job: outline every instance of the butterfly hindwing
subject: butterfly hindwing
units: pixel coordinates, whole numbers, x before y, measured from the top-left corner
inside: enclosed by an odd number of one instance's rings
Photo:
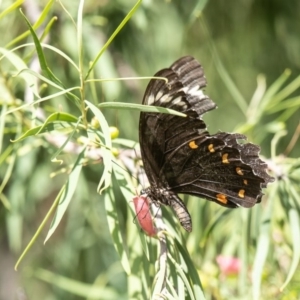
[[[250,207],[261,200],[261,185],[265,180],[256,175],[253,168],[242,161],[241,156],[241,150],[228,145],[216,135],[197,139],[197,137],[186,143],[181,145],[175,150],[166,155],[165,159],[165,163],[160,173],[168,174],[168,183],[172,192],[179,193],[189,194],[205,198],[216,202],[221,205],[228,207],[238,207],[236,206]],[[243,146],[247,148],[247,144]]]

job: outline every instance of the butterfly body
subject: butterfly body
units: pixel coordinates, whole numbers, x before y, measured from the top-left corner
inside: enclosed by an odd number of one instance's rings
[[[190,216],[184,204],[177,194],[189,194],[213,201],[226,207],[233,208],[240,206],[245,207],[250,207],[261,201],[263,187],[274,179],[266,173],[267,165],[258,156],[261,147],[250,143],[240,143],[247,138],[242,134],[221,132],[211,135],[207,132],[206,125],[202,119],[203,114],[216,108],[216,104],[201,91],[206,85],[206,80],[201,66],[193,57],[187,56],[179,59],[169,68],[159,71],[155,76],[168,78],[167,84],[164,80],[153,79],[149,82],[142,104],[152,105],[169,108],[184,113],[187,117],[166,114],[142,112],[140,116],[139,134],[143,164],[150,184],[149,188],[142,192],[154,202],[171,206],[185,229],[191,232],[192,226]]]

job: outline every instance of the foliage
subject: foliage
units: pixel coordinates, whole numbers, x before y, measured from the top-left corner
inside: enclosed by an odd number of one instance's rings
[[[298,34],[295,30],[298,3],[294,1],[267,9],[261,2],[245,1],[240,3],[193,1],[184,4],[180,1],[80,1],[78,5],[50,0],[37,7],[36,1],[3,1],[0,19],[2,36],[0,50],[0,160],[1,240],[0,253],[9,261],[17,261],[18,275],[10,275],[13,265],[0,265],[14,289],[14,294],[21,293],[29,299],[145,299],[164,294],[169,299],[290,299],[299,294],[300,212],[299,185],[300,178],[299,147],[299,96],[300,78],[292,75],[300,69]],[[198,199],[185,199],[193,220],[194,231],[187,235],[167,207],[155,212],[155,222],[163,222],[167,230],[158,234],[157,239],[147,237],[139,228],[132,200],[145,179],[141,179],[138,155],[138,111],[156,109],[141,106],[142,92],[150,76],[184,54],[193,55],[203,63],[209,83],[207,92],[220,108],[205,117],[211,131],[234,131],[245,133],[252,142],[260,144],[276,181],[267,190],[263,202],[250,210],[229,210]],[[0,286],[0,298],[8,299],[6,286],[4,281]],[[175,113],[158,108],[160,112]]]

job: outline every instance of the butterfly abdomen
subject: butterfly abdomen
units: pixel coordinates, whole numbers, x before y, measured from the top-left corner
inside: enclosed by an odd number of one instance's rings
[[[164,188],[150,187],[143,191],[142,192],[143,196],[149,197],[153,202],[159,205],[162,204],[166,205],[171,206],[180,222],[183,227],[186,231],[191,232],[192,230],[192,222],[191,217],[185,205],[181,199],[174,193]]]

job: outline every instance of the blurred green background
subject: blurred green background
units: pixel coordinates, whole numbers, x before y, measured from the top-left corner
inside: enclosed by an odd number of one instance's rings
[[[270,1],[249,0],[237,1],[179,1],[145,0],[104,53],[93,70],[93,78],[109,78],[151,76],[160,69],[167,67],[182,55],[192,55],[203,65],[208,83],[206,92],[219,107],[204,117],[210,132],[238,130],[247,134],[251,142],[260,143],[264,157],[271,157],[270,143],[275,134],[282,130],[287,130],[276,150],[277,155],[283,153],[294,135],[299,122],[299,84],[297,80],[300,69],[300,2],[295,0],[285,1],[274,0]],[[56,163],[51,162],[51,157],[58,148],[41,136],[30,138],[15,144],[9,142],[32,127],[35,112],[28,107],[24,112],[7,115],[2,137],[0,176],[1,183],[0,224],[0,300],[23,299],[126,299],[135,298],[129,293],[128,280],[114,246],[114,239],[109,231],[103,197],[97,193],[97,185],[103,169],[101,164],[89,164],[84,168],[75,194],[61,223],[50,240],[43,244],[50,221],[15,273],[13,268],[17,260],[48,211],[68,174]],[[225,218],[227,226],[212,228],[213,234],[206,247],[199,242],[211,217],[222,209],[193,198],[188,205],[195,215],[194,224],[199,224],[197,236],[182,234],[201,280],[207,299],[251,299],[249,273],[245,277],[250,287],[239,287],[237,274],[224,279],[214,257],[222,251],[239,225],[235,217],[242,212],[230,212],[231,218]],[[18,9],[18,3],[31,23],[35,22],[48,3],[52,4],[41,25],[36,30],[39,37],[52,17],[57,17],[44,42],[58,48],[69,56],[77,63],[79,58],[76,29],[70,17],[77,19],[78,3],[63,0],[64,10],[59,2],[33,1],[4,1],[0,3],[0,15],[1,49],[9,49],[33,41],[30,35],[12,44],[8,44],[29,29]],[[127,0],[104,1],[85,1],[83,11],[83,63],[86,69],[108,39],[136,2]],[[272,227],[271,242],[276,244],[269,255],[270,260],[263,274],[263,299],[290,299],[299,294],[299,272],[294,278],[286,292],[280,294],[278,287],[285,281],[291,261],[291,237],[287,232],[285,212],[280,212],[275,222],[278,226]],[[141,104],[147,80],[97,82],[86,89],[86,99],[91,100],[94,104],[107,101]],[[248,110],[248,105],[255,92],[264,94],[264,86],[268,89],[288,69],[292,72],[283,85],[295,84],[283,98],[296,99],[287,106],[278,103],[278,112],[269,100],[270,110],[257,104],[256,108],[264,115],[256,118],[259,113]],[[0,62],[0,97],[1,111],[5,102],[24,104],[26,100],[24,81],[13,77],[12,64],[3,58]],[[119,137],[138,142],[138,129],[139,111],[104,109],[103,113],[109,125],[119,128]],[[67,88],[80,85],[78,73],[67,61],[53,51],[45,50],[48,66]],[[76,106],[63,95],[39,105],[47,116],[56,111],[68,112],[78,117],[81,113]],[[133,223],[133,218],[120,194],[119,188],[114,188],[122,221],[134,236],[140,230]],[[32,63],[34,46],[27,46],[14,51],[32,68],[36,68]],[[61,154],[67,169],[74,161],[74,153]],[[298,159],[300,146],[298,141],[288,154],[291,159]],[[51,86],[45,87],[38,83],[43,96],[56,92]],[[250,239],[252,252],[255,247],[259,229]],[[5,15],[1,13],[14,2],[17,6]],[[137,263],[129,251],[130,263]],[[181,231],[179,223],[175,221],[176,231]],[[91,290],[95,287],[100,287],[94,295]],[[157,256],[152,253],[152,266]],[[55,171],[62,174],[50,177]],[[234,245],[239,244],[237,236]],[[144,299],[143,294],[136,299]],[[89,121],[93,115],[88,114]]]

